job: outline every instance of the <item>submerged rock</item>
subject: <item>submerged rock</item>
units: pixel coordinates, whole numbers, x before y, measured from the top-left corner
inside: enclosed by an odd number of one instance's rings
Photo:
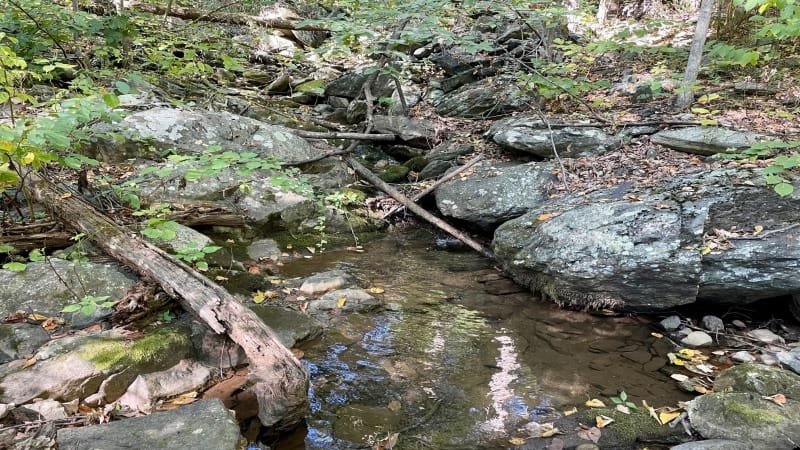
[[[241,449],[239,427],[232,413],[218,399],[204,399],[171,411],[158,412],[148,416],[121,420],[99,425],[76,428],[63,428],[58,430],[57,441],[60,447],[78,450],[112,450],[125,448],[168,449],[186,448],[199,449],[234,450]]]

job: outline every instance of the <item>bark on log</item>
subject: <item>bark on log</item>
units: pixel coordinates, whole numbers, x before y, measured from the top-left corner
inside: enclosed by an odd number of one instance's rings
[[[328,31],[327,29],[317,26],[298,26],[299,21],[294,21],[277,18],[266,18],[241,14],[216,12],[212,12],[193,8],[172,6],[169,10],[165,6],[141,3],[137,3],[130,6],[132,10],[158,15],[166,15],[183,19],[208,21],[209,22],[243,25],[255,24],[271,28],[297,31],[301,30],[306,31]]]
[[[217,333],[225,333],[244,350],[249,359],[251,376],[256,382],[252,389],[258,400],[260,421],[265,425],[279,430],[292,428],[302,421],[308,409],[308,395],[309,375],[306,369],[277,338],[274,332],[253,313],[220,286],[159,249],[143,241],[115,223],[79,198],[65,195],[69,193],[32,172],[24,186],[25,194],[43,204],[66,223],[83,233],[112,257],[158,283],[164,291],[178,300],[185,309],[194,313]]]

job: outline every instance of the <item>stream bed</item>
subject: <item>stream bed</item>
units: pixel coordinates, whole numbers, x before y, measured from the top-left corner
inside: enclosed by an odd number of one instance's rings
[[[311,372],[311,410],[306,427],[272,445],[274,450],[370,448],[397,432],[395,449],[487,449],[508,447],[508,439],[530,422],[551,422],[592,397],[605,399],[624,390],[637,405],[644,399],[652,406],[671,405],[690,397],[658,370],[666,364],[667,343],[652,336],[651,319],[638,316],[600,316],[565,310],[540,300],[503,277],[488,260],[472,252],[452,252],[433,249],[433,240],[395,236],[368,243],[364,252],[332,251],[286,264],[281,271],[285,277],[301,277],[328,270],[342,269],[356,276],[363,286],[382,288],[383,308],[367,313],[333,314],[327,317],[324,336],[304,346],[304,362]]]

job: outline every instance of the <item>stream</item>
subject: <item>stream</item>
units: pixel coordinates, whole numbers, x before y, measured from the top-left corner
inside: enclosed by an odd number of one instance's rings
[[[324,336],[304,346],[304,362],[311,373],[311,410],[306,427],[272,445],[276,450],[368,448],[397,432],[396,449],[450,449],[507,448],[509,438],[528,422],[549,422],[594,397],[605,399],[624,390],[637,405],[643,400],[657,407],[690,398],[658,371],[666,362],[666,343],[653,337],[650,318],[633,316],[610,317],[565,310],[540,300],[509,281],[492,267],[492,262],[472,252],[453,252],[433,249],[433,240],[395,236],[368,243],[364,252],[332,251],[284,265],[282,276],[301,277],[328,270],[343,269],[356,276],[364,286],[384,288],[382,309],[369,313],[334,314],[328,317]]]

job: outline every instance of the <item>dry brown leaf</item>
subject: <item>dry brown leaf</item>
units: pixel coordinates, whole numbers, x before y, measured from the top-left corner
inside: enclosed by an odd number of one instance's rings
[[[552,213],[544,213],[537,216],[537,220],[540,221],[546,221],[554,217],[554,214]]]
[[[771,401],[776,404],[780,406],[784,406],[785,405],[787,401],[786,397],[782,394],[779,393],[772,396],[766,396],[762,397],[763,399]]]
[[[509,441],[508,442],[512,445],[516,446],[520,446],[524,444],[525,442],[525,440],[523,438],[516,437],[509,439]]]
[[[597,408],[604,408],[607,406],[601,400],[594,398],[596,399],[590,399],[584,404],[588,407]]]
[[[592,427],[590,428],[582,428],[577,432],[577,436],[582,439],[592,441],[593,443],[597,443],[602,435],[602,431],[597,427]]]
[[[665,425],[680,416],[681,412],[676,410],[674,411],[663,411],[659,413],[658,417],[661,424]]]
[[[596,422],[597,428],[603,428],[616,421],[612,418],[604,415],[599,415],[597,416],[596,417]]]

